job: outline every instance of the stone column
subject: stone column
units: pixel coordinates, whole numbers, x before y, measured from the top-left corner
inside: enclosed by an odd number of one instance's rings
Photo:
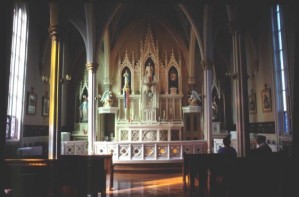
[[[50,75],[50,87],[49,102],[50,100],[49,107],[49,134],[48,157],[50,159],[57,159],[60,154],[60,143],[59,145],[60,139],[59,130],[61,126],[61,112],[60,114],[61,106],[61,86],[60,82],[62,70],[61,61],[61,44],[59,31],[58,8],[58,4],[54,2],[49,3],[50,13],[50,23],[49,32],[51,39],[51,52]]]
[[[204,135],[204,139],[207,141],[208,149],[207,148],[208,153],[214,152],[212,150],[213,141],[212,143],[212,103],[211,105],[212,97],[212,93],[211,89],[212,85],[212,72],[211,68],[212,64],[211,60],[207,59],[208,60],[204,60],[201,62],[204,72],[204,97],[203,101],[204,117],[205,126]]]
[[[96,126],[97,100],[96,102],[97,94],[96,73],[98,66],[96,62],[95,56],[96,48],[96,38],[95,29],[96,25],[94,15],[94,6],[92,1],[87,1],[84,5],[85,10],[86,34],[86,55],[87,61],[86,67],[88,74],[88,93],[89,97],[88,106],[88,155],[90,155],[94,154],[94,146]]]
[[[212,85],[212,69],[213,47],[213,21],[212,19],[214,14],[213,9],[213,5],[208,4],[204,6],[203,17],[204,17],[203,24],[203,47],[204,49],[201,63],[203,67],[204,73],[204,97],[203,101],[204,115],[204,139],[207,140],[208,147],[207,148],[208,153],[212,153],[213,152],[212,147],[213,144],[212,139],[212,89],[211,91]]]
[[[94,154],[94,143],[95,139],[96,123],[97,104],[96,97],[97,99],[97,94],[96,88],[97,90],[96,77],[96,72],[98,65],[97,63],[87,63],[86,66],[86,68],[88,72],[88,93],[89,97],[88,104],[88,154],[90,155]]]
[[[234,82],[233,85],[233,90],[235,94],[235,98],[236,100],[235,104],[236,116],[237,143],[237,148],[238,156],[245,156],[246,152],[250,150],[249,132],[248,125],[249,120],[248,101],[248,91],[247,82],[248,78],[247,71],[245,63],[244,54],[245,49],[244,44],[244,37],[239,29],[237,29],[236,25],[232,20],[229,24],[229,28],[232,35],[232,39],[233,51],[232,50],[233,58],[233,67],[234,71],[233,78]]]

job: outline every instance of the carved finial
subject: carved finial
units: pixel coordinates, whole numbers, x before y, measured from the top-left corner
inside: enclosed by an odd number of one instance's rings
[[[118,63],[120,66],[121,62],[121,57],[119,52],[118,54]]]
[[[143,55],[143,41],[140,41],[140,54]]]
[[[133,67],[135,64],[135,54],[133,50],[132,52],[132,61]]]
[[[165,49],[165,64],[167,64],[168,60],[167,51]]]
[[[212,61],[208,59],[204,60],[203,61],[202,59],[201,64],[204,70],[207,69],[211,69],[212,63]]]
[[[182,60],[181,55],[180,49],[179,51],[178,49],[179,53],[178,51],[179,55],[179,64],[181,65]]]
[[[148,24],[145,37],[144,42],[145,40],[145,46],[149,46],[150,43],[154,44],[154,40],[153,37],[150,23],[148,23]]]
[[[128,52],[126,48],[125,53],[125,59],[129,58],[128,57]]]

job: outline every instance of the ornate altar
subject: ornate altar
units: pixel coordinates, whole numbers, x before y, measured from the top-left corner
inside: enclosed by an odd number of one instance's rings
[[[159,52],[159,44],[154,39],[150,26],[148,26],[144,40],[141,41],[139,57],[136,57],[134,52],[130,57],[126,49],[123,57],[118,56],[117,67],[119,80],[117,85],[119,91],[115,92],[116,104],[118,111],[115,116],[115,127],[110,129],[114,132],[107,132],[114,137],[110,141],[108,137],[94,143],[95,147],[95,154],[106,154],[113,153],[113,162],[145,162],[148,160],[157,160],[166,162],[178,160],[183,160],[183,152],[195,153],[202,153],[206,151],[206,142],[198,140],[184,141],[183,136],[182,97],[183,99],[182,86],[182,77],[181,73],[182,63],[180,52],[175,53],[172,49],[169,55],[166,51],[164,57],[160,57]],[[106,130],[101,132],[107,133]]]
[[[158,41],[155,41],[149,25],[144,38],[141,42],[139,55],[135,56],[136,52],[129,55],[126,49],[123,57],[119,56],[116,64],[117,72],[115,75],[117,78],[112,87],[106,87],[104,91],[100,92],[102,105],[99,106],[97,120],[97,131],[95,131],[94,154],[113,154],[113,163],[126,163],[165,162],[182,162],[183,158],[183,153],[207,153],[207,144],[205,140],[201,140],[200,134],[197,138],[188,139],[184,133],[184,122],[182,114],[182,101],[183,97],[182,84],[182,61],[180,52],[175,52],[172,48],[169,53],[165,51],[164,57],[160,57]],[[190,99],[191,106],[186,107],[190,110],[196,110],[196,117],[199,117],[200,107],[195,105],[196,99],[200,99],[198,94],[195,98]],[[80,121],[74,125],[78,127],[78,132],[72,134],[73,137],[82,137],[81,127],[86,124],[81,117]],[[85,94],[81,91],[88,88],[84,85],[80,89],[80,99]],[[75,146],[72,143],[64,142],[64,147]]]

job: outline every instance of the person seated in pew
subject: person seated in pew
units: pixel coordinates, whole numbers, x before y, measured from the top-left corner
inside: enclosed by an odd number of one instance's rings
[[[235,147],[234,149],[231,145],[231,138],[229,134],[228,136],[227,136],[223,138],[223,142],[224,146],[219,148],[217,152],[217,153],[222,154],[233,157],[237,157],[237,153],[235,149]]]
[[[254,151],[254,152],[260,154],[258,153],[265,154],[263,153],[267,154],[272,153],[272,149],[271,148],[266,142],[266,136],[262,135],[257,135],[256,142],[257,145],[255,150]]]

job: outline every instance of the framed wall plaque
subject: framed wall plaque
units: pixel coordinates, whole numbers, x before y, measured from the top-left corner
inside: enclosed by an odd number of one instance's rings
[[[47,91],[45,95],[46,96],[42,96],[42,116],[49,116],[49,99]]]
[[[256,95],[256,94],[253,90],[252,88],[250,95],[249,96],[249,110],[250,114],[256,114],[257,110]]]
[[[37,96],[34,92],[32,87],[32,90],[27,92],[27,97],[26,112],[27,115],[35,115],[36,113]]]
[[[267,87],[267,84],[265,84],[265,89],[263,89],[261,93],[262,103],[263,112],[271,112],[272,110],[272,102],[271,93],[271,89]]]

